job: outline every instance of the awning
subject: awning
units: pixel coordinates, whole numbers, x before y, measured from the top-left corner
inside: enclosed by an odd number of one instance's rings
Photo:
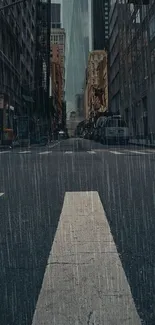
[[[34,101],[32,97],[23,95],[23,97],[22,95],[23,99],[27,102],[29,102],[33,103]]]

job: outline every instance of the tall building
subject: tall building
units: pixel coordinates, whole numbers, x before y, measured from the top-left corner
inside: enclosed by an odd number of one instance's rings
[[[65,124],[64,118],[65,118],[66,111],[65,102],[64,104],[65,98],[65,91],[64,93],[65,85],[65,34],[65,30],[62,28],[52,28],[51,31],[50,42],[51,40],[51,92],[53,104],[53,111],[52,126],[53,130],[63,124],[63,128]]]
[[[61,28],[61,4],[59,3],[51,3],[51,28]]]
[[[52,79],[51,87],[52,85],[51,94],[52,92],[54,110],[53,123],[55,123],[54,127],[56,126],[62,122],[62,105],[63,81],[62,74],[61,59],[61,55],[60,51],[59,46],[58,44],[51,44],[51,81]]]
[[[76,112],[77,112],[79,116],[83,117],[84,115],[84,93],[80,93],[82,94],[76,94],[75,97],[75,106]]]
[[[119,3],[119,1],[111,2],[111,6],[109,16],[109,107],[110,111],[114,113],[118,113],[120,110],[120,44],[120,22],[121,12],[123,4]]]
[[[84,77],[84,72],[87,65],[87,61],[89,52],[92,48],[92,41],[91,32],[92,34],[91,25],[91,1],[87,0],[63,0],[63,26],[66,32],[66,88],[65,86],[66,94],[67,109],[68,115],[75,107],[75,94],[80,93],[83,87]]]
[[[87,73],[86,79],[85,96],[85,116],[86,118],[95,117],[97,112],[100,110],[103,112],[107,109],[107,76],[107,54],[104,50],[96,51],[98,50],[90,52],[88,60],[88,64],[86,73]]]
[[[104,49],[108,50],[109,29],[109,16],[110,0],[91,0],[92,2],[92,46],[93,50],[100,50]]]
[[[61,71],[63,82],[63,87],[62,100],[64,100],[65,95],[64,91],[65,87],[65,48],[66,34],[64,29],[62,28],[52,28],[51,31],[51,38],[50,36],[51,41],[51,45],[53,44],[57,44],[59,48],[60,55],[61,61]]]
[[[48,119],[49,115],[50,106],[49,108],[50,82],[50,40],[51,18],[51,4],[50,0],[36,0],[36,31],[35,44],[36,42],[35,51],[35,89],[34,93],[35,103],[34,108],[35,114],[44,117]]]
[[[23,110],[26,113],[32,104],[32,97],[34,85],[34,81],[35,39],[35,0],[30,1],[32,2],[27,2],[16,4],[9,8],[0,11],[0,94],[4,94],[6,103],[14,108],[16,114],[22,114]],[[10,0],[6,0],[5,3],[1,1],[0,6],[10,4]]]
[[[155,116],[154,104],[155,98],[155,22],[155,2],[151,0],[149,5],[144,0],[138,3],[135,1],[117,1],[117,3],[121,4],[121,10],[118,14],[119,48],[119,81],[120,95],[119,106],[120,112],[124,117],[128,123],[131,135],[138,138],[143,138],[152,140],[155,136],[155,128],[154,124]],[[110,27],[116,35],[114,26],[111,21]],[[112,40],[109,41],[112,45]]]

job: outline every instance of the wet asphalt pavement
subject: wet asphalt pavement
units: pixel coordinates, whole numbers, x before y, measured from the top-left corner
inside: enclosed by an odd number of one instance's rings
[[[58,225],[65,193],[75,191],[97,191],[105,210],[107,219],[125,272],[128,280],[137,310],[145,325],[155,325],[155,273],[154,269],[155,261],[155,243],[154,239],[155,229],[155,150],[132,145],[124,146],[113,146],[107,147],[89,140],[75,139],[70,139],[64,141],[52,143],[47,147],[25,149],[27,148],[0,151],[0,266],[0,325],[32,325],[32,319],[41,287],[48,258]]]

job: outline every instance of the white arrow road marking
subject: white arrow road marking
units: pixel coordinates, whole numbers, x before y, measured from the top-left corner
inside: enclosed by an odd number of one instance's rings
[[[48,260],[41,289],[35,311],[32,325],[56,325],[91,324],[140,325],[141,323],[131,293],[130,288],[119,257],[102,204],[99,197],[98,192],[66,192],[63,207],[52,248]]]
[[[116,155],[120,155],[125,154],[123,152],[113,151],[108,151],[111,153]]]
[[[0,193],[0,197],[4,195],[4,193]]]

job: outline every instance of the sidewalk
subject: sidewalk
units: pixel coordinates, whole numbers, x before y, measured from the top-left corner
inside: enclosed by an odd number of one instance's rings
[[[150,141],[146,139],[131,139],[130,141],[129,139],[129,144],[132,144],[142,146],[148,147],[155,148],[155,141],[152,143],[150,143]]]

